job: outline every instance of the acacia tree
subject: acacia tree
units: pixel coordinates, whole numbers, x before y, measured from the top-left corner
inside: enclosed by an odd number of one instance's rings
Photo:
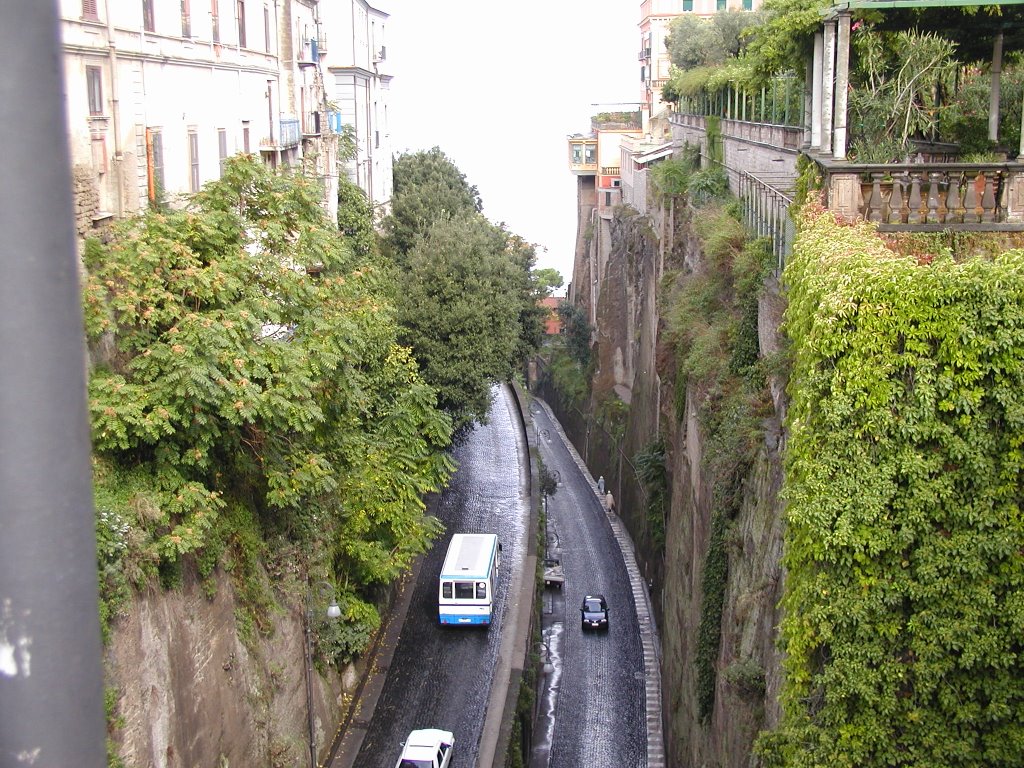
[[[228,160],[223,178],[205,187],[186,211],[147,214],[119,225],[110,244],[90,243],[87,251],[86,326],[95,357],[88,387],[100,494],[111,503],[106,510],[134,532],[133,546],[151,563],[174,563],[187,554],[216,559],[223,513],[242,506],[257,516],[264,530],[306,543],[301,550],[322,552],[321,570],[330,566],[342,585],[351,621],[364,626],[378,621],[374,609],[362,598],[364,586],[394,580],[437,531],[437,522],[424,515],[423,495],[442,486],[453,467],[444,452],[450,440],[451,421],[437,410],[434,390],[422,381],[407,350],[397,344],[397,326],[375,271],[354,255],[322,215],[319,190],[302,178],[275,176],[250,158]]]

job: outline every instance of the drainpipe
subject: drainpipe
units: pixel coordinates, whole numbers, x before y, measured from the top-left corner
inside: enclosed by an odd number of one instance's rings
[[[116,191],[116,212],[118,219],[124,216],[124,198],[123,157],[120,128],[120,116],[117,73],[118,63],[114,30],[110,10],[110,0],[105,0],[104,9],[106,18],[108,53],[110,69],[112,125],[114,140],[114,153],[113,160]]]

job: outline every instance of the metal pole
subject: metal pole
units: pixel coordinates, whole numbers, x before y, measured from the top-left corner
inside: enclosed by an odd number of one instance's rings
[[[312,649],[311,632],[312,610],[307,601],[304,617],[304,664],[306,683],[308,730],[310,761],[310,768],[317,768],[317,761],[313,707],[312,668]]]
[[[64,103],[63,64],[56,0],[16,0],[6,4],[0,39],[0,146],[18,148],[7,153],[0,191],[0,299],[4,319],[0,326],[0,699],[0,768],[71,765],[96,768],[106,765],[105,732],[94,517],[91,489],[90,438],[86,402],[86,363]]]

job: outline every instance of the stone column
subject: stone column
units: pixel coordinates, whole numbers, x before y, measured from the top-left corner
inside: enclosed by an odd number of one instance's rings
[[[823,34],[819,31],[814,34],[814,47],[812,67],[811,88],[810,145],[817,150],[821,144],[822,96],[823,63],[824,53]]]
[[[838,39],[836,73],[835,108],[835,128],[833,142],[833,157],[837,159],[845,159],[847,148],[847,119],[851,15],[848,11],[844,11],[839,14],[838,29]]]
[[[833,110],[836,45],[836,24],[835,20],[825,21],[824,36],[824,52],[821,113],[822,118],[821,135],[819,148],[822,152],[828,154],[832,150]]]

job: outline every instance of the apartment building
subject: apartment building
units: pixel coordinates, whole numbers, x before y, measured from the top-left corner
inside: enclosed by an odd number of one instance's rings
[[[385,31],[388,14],[376,9],[363,0],[349,0],[345,2],[321,2],[321,19],[331,38],[327,52],[321,52],[325,73],[328,97],[340,115],[340,123],[354,127],[357,142],[355,157],[343,163],[342,172],[366,192],[377,213],[386,214],[392,193],[392,159],[387,109],[391,77],[386,72],[387,53]]]
[[[177,0],[60,0],[68,133],[75,185],[77,228],[81,237],[106,220],[134,213],[154,202],[176,204],[219,175],[225,158],[240,152],[256,154],[271,167],[295,167],[302,163],[324,183],[324,206],[332,220],[336,217],[339,173],[338,136],[346,122],[339,109],[332,107],[334,81],[324,78],[328,38],[340,43],[353,28],[343,22],[360,14],[377,18],[383,36],[383,17],[361,0]],[[362,146],[381,134],[371,112],[368,119],[350,122]],[[327,5],[337,30],[333,32],[322,15]]]

